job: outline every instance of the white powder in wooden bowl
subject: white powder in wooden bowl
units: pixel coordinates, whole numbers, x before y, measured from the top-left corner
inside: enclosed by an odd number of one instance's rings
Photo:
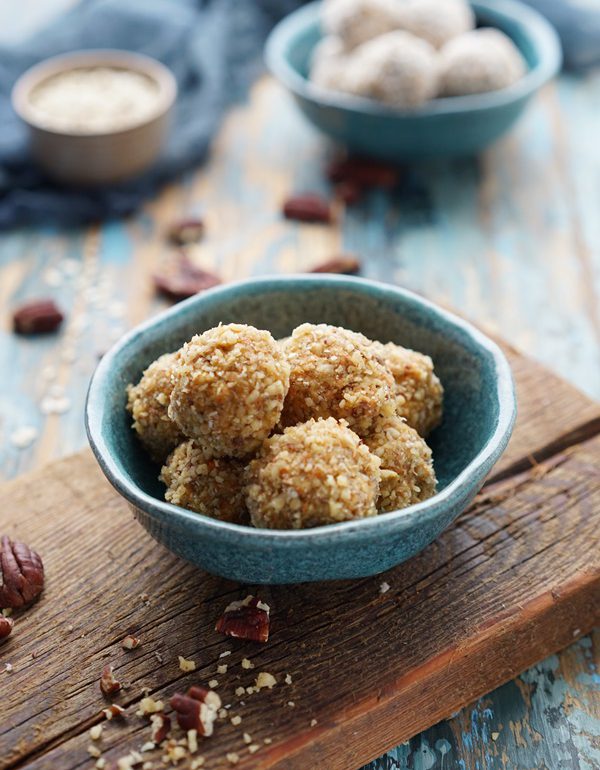
[[[49,77],[32,90],[29,100],[37,121],[40,125],[51,130],[77,134],[107,133],[126,129],[144,122],[155,113],[159,96],[159,88],[154,80],[142,73],[128,69],[112,67],[93,67],[68,70]]]

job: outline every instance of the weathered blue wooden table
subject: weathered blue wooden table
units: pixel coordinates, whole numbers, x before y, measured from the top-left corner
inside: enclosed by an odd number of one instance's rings
[[[0,475],[8,479],[86,444],[82,417],[87,382],[100,354],[127,329],[165,306],[153,293],[150,275],[169,255],[162,231],[175,217],[199,212],[207,223],[207,236],[195,255],[201,265],[218,270],[226,280],[256,274],[302,270],[343,249],[362,255],[366,277],[396,282],[454,308],[498,334],[596,398],[600,397],[600,143],[600,72],[579,78],[565,76],[544,91],[512,134],[478,159],[424,164],[411,169],[396,196],[372,193],[358,206],[339,212],[340,227],[296,226],[280,220],[280,200],[290,191],[326,190],[322,169],[331,147],[304,122],[281,89],[268,78],[256,85],[249,103],[231,111],[207,166],[168,188],[128,222],[111,221],[80,231],[64,232],[50,227],[5,233],[0,237],[0,371]],[[600,686],[598,636],[592,634],[544,661],[501,688],[369,765],[369,770],[451,768],[576,768],[587,770],[600,767]],[[52,295],[67,312],[68,319],[62,335],[36,340],[18,339],[10,331],[9,309],[26,298]]]

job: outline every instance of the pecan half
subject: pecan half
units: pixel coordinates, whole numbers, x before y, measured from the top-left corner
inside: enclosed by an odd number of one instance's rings
[[[359,273],[361,269],[361,263],[357,258],[350,254],[346,255],[342,254],[326,261],[312,268],[310,272],[315,273],[329,273],[338,274],[355,275]]]
[[[334,160],[327,169],[327,176],[333,183],[351,182],[362,187],[375,187],[390,188],[395,186],[401,177],[399,169],[384,162],[360,157],[348,157]]]
[[[310,193],[308,194],[298,195],[289,197],[283,204],[283,213],[286,218],[306,222],[330,223],[331,219],[331,212],[329,203],[319,195]]]
[[[171,727],[171,722],[170,718],[162,713],[157,713],[150,716],[151,728],[151,740],[157,745],[163,742],[168,737]]]
[[[227,606],[223,614],[216,623],[215,630],[225,635],[264,643],[268,641],[270,622],[270,606],[249,594],[243,601],[236,601]]]
[[[17,308],[13,313],[13,327],[15,332],[19,334],[26,335],[43,334],[53,332],[58,329],[65,317],[52,299],[40,299],[28,302]]]
[[[109,696],[118,693],[121,689],[122,685],[115,677],[113,671],[113,664],[108,664],[103,668],[100,680],[100,689],[104,695]]]
[[[13,629],[14,625],[14,621],[9,617],[5,617],[0,614],[0,641],[8,637],[11,633]]]
[[[176,693],[170,698],[170,703],[177,716],[177,721],[182,730],[196,730],[198,734],[207,737],[213,735],[213,726],[218,714],[218,710],[221,706],[221,700],[217,693],[202,687],[190,687],[187,694]]]
[[[200,241],[204,233],[205,228],[202,220],[198,218],[191,218],[175,222],[169,227],[167,235],[169,240],[176,245],[184,245]]]
[[[0,608],[7,608],[18,609],[32,602],[42,591],[44,584],[44,570],[42,561],[39,555],[25,543],[18,541],[13,541],[5,535],[0,538]]]
[[[196,266],[185,253],[180,252],[170,266],[162,273],[153,275],[154,285],[157,291],[173,301],[178,302],[222,283],[221,279],[217,275]]]

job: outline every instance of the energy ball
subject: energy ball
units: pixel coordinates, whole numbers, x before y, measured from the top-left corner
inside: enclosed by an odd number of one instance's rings
[[[248,465],[246,499],[252,522],[257,527],[280,529],[298,529],[363,518],[376,515],[376,503],[379,493],[379,460],[343,422],[330,418],[309,421],[287,429],[280,435],[273,436],[264,443],[257,457]]]
[[[177,364],[173,373],[173,386],[168,413],[185,435],[196,440],[207,454],[216,457],[243,457],[256,450],[278,422],[289,385],[289,366],[282,351],[269,332],[245,325],[230,324],[217,327],[195,336],[178,353]]]
[[[486,28],[471,31],[448,42],[440,51],[440,80],[442,95],[449,96],[471,94],[493,91],[507,87],[519,80],[526,73],[526,65],[520,52],[511,39],[499,30]]]
[[[334,90],[342,90],[348,58],[346,50],[340,38],[330,35],[323,38],[315,47],[311,56],[310,69],[310,80],[322,88]]]
[[[402,6],[402,28],[416,36],[428,41],[434,48],[439,48],[452,39],[473,29],[475,22],[474,14],[469,3],[464,0],[398,0]]]
[[[355,50],[349,60],[346,74],[342,84],[345,89],[357,95],[371,98],[401,109],[415,109],[435,96],[438,88],[438,64],[436,51],[428,42],[404,31],[392,31],[365,43]]]
[[[168,455],[184,438],[179,428],[168,416],[168,409],[172,388],[171,376],[177,353],[171,353],[161,356],[146,369],[137,385],[130,384],[127,388],[127,408],[133,418],[133,426],[142,444],[154,461],[162,463]]]
[[[397,0],[328,0],[322,5],[321,25],[325,34],[334,36],[340,39],[345,49],[350,50],[380,35],[402,27],[403,18],[402,3]]]
[[[330,417],[346,420],[351,428],[360,435],[367,432],[380,413],[394,413],[393,391],[394,387],[394,378],[372,349],[369,341],[361,335],[343,328],[323,324],[315,325],[306,323],[296,328],[285,346],[284,352],[290,366],[290,386],[284,405],[281,420],[283,427],[305,422],[311,418]]]
[[[393,376],[395,384],[394,390],[397,414],[406,420],[407,424],[418,432],[421,436],[426,437],[441,421],[443,405],[443,388],[439,379],[434,372],[432,359],[428,356],[392,343],[384,344],[375,341],[372,348]]]
[[[237,523],[248,523],[248,517],[243,490],[244,468],[242,461],[229,458],[211,458],[192,440],[188,440],[177,447],[170,455],[161,471],[160,479],[167,487],[165,498],[170,503],[220,520]]]
[[[429,498],[435,494],[436,479],[433,467],[431,450],[415,430],[405,423],[403,419],[397,416],[379,419],[372,434],[366,438],[365,442],[373,454],[380,458],[381,462],[380,494],[377,505],[380,512],[386,512],[403,508]]]

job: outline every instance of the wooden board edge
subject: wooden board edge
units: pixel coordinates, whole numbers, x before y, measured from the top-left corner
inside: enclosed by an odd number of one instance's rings
[[[581,573],[559,591],[549,590],[523,605],[517,616],[499,615],[476,641],[458,648],[449,648],[406,676],[389,685],[387,690],[355,705],[352,711],[334,715],[331,722],[322,724],[275,749],[260,765],[260,770],[306,770],[306,766],[326,767],[330,770],[357,770],[377,757],[440,721],[448,718],[478,698],[509,681],[528,668],[549,655],[557,652],[591,631],[600,621],[600,570]],[[375,724],[380,735],[383,723],[387,725],[388,738],[361,754],[365,736],[373,733]],[[480,661],[479,678],[468,688],[469,678],[466,673],[475,660]],[[444,699],[435,696],[442,689],[453,694]],[[400,714],[409,717],[402,722],[397,721]],[[537,650],[535,657],[529,652],[534,646]],[[442,709],[438,704],[443,700],[446,704]]]

